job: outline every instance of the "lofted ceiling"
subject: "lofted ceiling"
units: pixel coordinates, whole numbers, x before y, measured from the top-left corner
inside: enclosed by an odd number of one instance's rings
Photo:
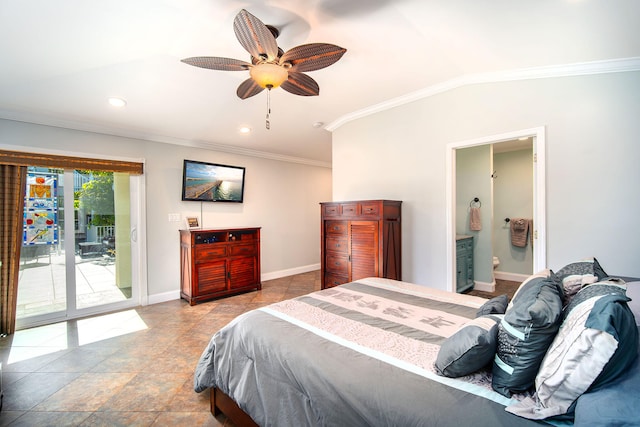
[[[640,5],[638,0],[307,0],[236,1],[229,0],[1,0],[0,5],[0,117],[15,120],[200,147],[258,154],[263,153],[324,165],[331,163],[331,134],[328,129],[398,99],[458,80],[508,71],[640,57],[640,34],[637,27]],[[249,73],[207,70],[186,65],[180,59],[195,56],[221,56],[249,61],[249,55],[234,37],[233,18],[243,8],[280,31],[277,44],[285,50],[309,42],[333,43],[348,49],[344,57],[330,67],[307,73],[320,84],[319,97],[299,97],[276,88],[271,93],[271,130],[264,128],[267,105],[266,91],[243,101],[236,96],[236,88]],[[114,109],[106,100],[112,96],[125,98],[127,106]],[[248,135],[238,133],[243,125],[252,128]]]

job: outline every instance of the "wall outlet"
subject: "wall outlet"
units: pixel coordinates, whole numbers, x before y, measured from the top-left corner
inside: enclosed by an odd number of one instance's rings
[[[180,215],[179,213],[172,213],[168,214],[168,221],[171,222],[178,222],[181,220]]]

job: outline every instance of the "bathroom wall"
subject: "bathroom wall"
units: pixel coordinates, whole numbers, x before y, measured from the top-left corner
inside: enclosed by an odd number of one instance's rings
[[[494,204],[493,241],[493,255],[499,257],[500,264],[496,271],[499,278],[498,272],[502,272],[529,275],[533,273],[533,253],[531,239],[529,239],[526,247],[522,248],[513,246],[510,240],[510,225],[503,220],[507,218],[533,218],[533,155],[532,149],[523,150],[495,153],[493,159],[493,166],[497,176],[493,181]]]
[[[472,235],[474,239],[474,282],[493,283],[492,246],[492,193],[490,176],[492,171],[491,144],[474,147],[464,148],[456,150],[456,234]],[[481,201],[481,219],[482,229],[478,231],[471,231],[469,222],[470,202],[476,197]]]

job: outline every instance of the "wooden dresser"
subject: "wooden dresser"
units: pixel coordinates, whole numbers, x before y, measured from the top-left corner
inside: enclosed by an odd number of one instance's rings
[[[234,228],[232,229],[214,229],[180,230],[181,284],[181,297],[193,305],[199,302],[250,290],[261,290],[260,257],[260,228]]]
[[[379,200],[332,202],[321,203],[321,280],[323,289],[367,277],[375,276],[401,280],[401,201]]]

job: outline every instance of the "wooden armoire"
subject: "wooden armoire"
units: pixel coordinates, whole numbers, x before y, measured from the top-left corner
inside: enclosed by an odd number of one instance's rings
[[[321,280],[323,289],[364,278],[373,276],[401,280],[401,201],[381,200],[364,200],[360,201],[327,202],[321,204]]]

